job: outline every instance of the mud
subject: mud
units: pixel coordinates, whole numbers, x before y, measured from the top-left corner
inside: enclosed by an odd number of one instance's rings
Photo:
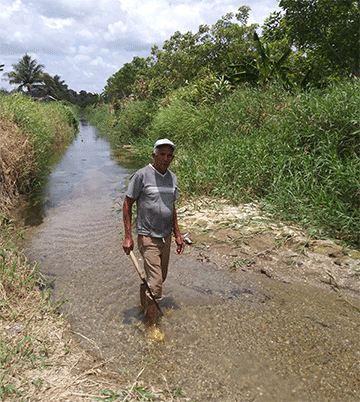
[[[183,256],[173,255],[168,278],[164,285],[165,296],[160,305],[164,313],[160,326],[166,338],[164,343],[151,342],[145,336],[139,300],[139,279],[130,259],[121,251],[122,225],[118,212],[122,201],[124,185],[132,169],[121,167],[113,157],[108,144],[98,136],[94,128],[83,122],[78,137],[49,178],[40,219],[31,219],[39,224],[25,232],[25,250],[29,260],[39,262],[41,271],[53,282],[53,298],[68,300],[62,306],[75,333],[84,348],[93,352],[97,357],[109,360],[120,378],[139,378],[153,388],[174,390],[174,394],[186,393],[185,401],[355,401],[359,400],[360,362],[359,313],[354,306],[358,306],[356,275],[352,279],[351,294],[334,291],[324,268],[311,270],[324,278],[324,282],[310,278],[310,268],[298,272],[296,267],[331,267],[335,258],[311,249],[314,254],[298,253],[294,258],[294,249],[286,248],[296,236],[295,230],[278,249],[278,240],[288,229],[270,230],[271,222],[266,222],[266,230],[259,225],[250,233],[246,228],[255,227],[254,211],[247,212],[241,227],[232,226],[240,216],[234,215],[225,229],[222,221],[211,227],[213,206],[192,208],[188,203],[179,213],[182,230],[189,243]],[[341,252],[336,258],[347,269],[356,268],[356,255],[346,262]],[[289,261],[296,261],[293,268],[288,267]]]

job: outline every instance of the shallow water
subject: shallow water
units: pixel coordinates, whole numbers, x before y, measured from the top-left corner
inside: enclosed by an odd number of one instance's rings
[[[71,324],[84,347],[112,361],[121,376],[134,377],[144,369],[140,377],[145,383],[159,389],[180,388],[194,401],[357,401],[360,381],[360,315],[355,309],[340,299],[336,293],[300,284],[279,282],[265,277],[248,273],[224,271],[209,263],[199,262],[194,249],[188,248],[183,256],[172,256],[168,278],[164,285],[165,296],[160,305],[165,315],[160,322],[167,340],[160,344],[146,340],[138,298],[140,281],[130,259],[122,252],[122,222],[117,211],[121,206],[124,188],[131,169],[123,167],[113,158],[109,144],[99,136],[95,128],[82,121],[79,134],[58,165],[53,169],[43,193],[41,207],[28,213],[28,223],[37,224],[26,235],[28,239],[25,251],[30,260],[39,262],[41,271],[54,283],[54,297],[69,299],[64,306]]]

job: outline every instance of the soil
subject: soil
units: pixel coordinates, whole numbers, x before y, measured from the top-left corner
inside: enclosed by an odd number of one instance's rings
[[[186,242],[193,250],[199,260],[212,262],[220,268],[227,270],[259,273],[271,278],[287,283],[292,282],[300,282],[339,292],[343,294],[356,297],[360,297],[360,252],[346,247],[339,241],[329,239],[309,238],[302,228],[281,222],[277,222],[262,211],[254,204],[242,204],[235,206],[224,200],[214,200],[210,198],[202,198],[185,204],[178,209],[180,224]]]

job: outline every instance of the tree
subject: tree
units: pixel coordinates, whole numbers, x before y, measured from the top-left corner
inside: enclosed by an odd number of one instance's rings
[[[330,66],[332,71],[342,74],[352,74],[360,77],[360,1],[346,0],[295,0],[281,0],[279,4],[281,8],[285,11],[284,20],[290,37],[297,48],[303,50],[306,54],[316,58],[319,64],[325,67]]]
[[[42,76],[42,84],[37,88],[42,95],[45,96],[51,96],[55,98],[57,98],[54,86],[54,81],[52,77],[47,73],[43,73]]]
[[[37,64],[37,61],[31,59],[31,56],[25,54],[21,60],[16,64],[12,64],[13,71],[5,74],[10,84],[19,84],[17,90],[22,90],[25,86],[29,94],[30,94],[31,89],[38,87],[38,83],[43,83],[43,70],[45,66],[41,64]]]
[[[68,86],[63,79],[62,81],[61,78],[59,75],[55,75],[52,79],[53,79],[54,91],[56,96],[55,97],[61,100],[64,100],[68,98]]]
[[[124,66],[107,80],[107,84],[104,91],[105,95],[111,99],[120,98],[127,96],[131,93],[131,86],[135,81],[143,76],[146,72],[149,66],[149,60],[135,56],[130,63],[125,63]]]
[[[239,8],[237,13],[229,13],[223,16],[213,26],[204,25],[200,25],[197,33],[188,32],[182,35],[178,30],[169,39],[165,41],[161,50],[155,45],[152,49],[152,53],[154,61],[150,73],[154,78],[160,76],[172,83],[173,87],[176,88],[181,86],[188,82],[206,77],[210,71],[214,74],[220,76],[224,75],[227,65],[227,54],[230,54],[234,61],[239,60],[244,54],[249,53],[253,43],[252,38],[253,34],[259,26],[255,24],[247,26],[247,22],[250,8],[246,5]]]

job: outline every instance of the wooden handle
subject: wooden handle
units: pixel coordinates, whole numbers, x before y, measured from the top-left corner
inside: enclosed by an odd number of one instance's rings
[[[144,276],[141,269],[137,259],[134,254],[132,250],[130,252],[130,256],[133,263],[141,279],[144,280],[145,277]]]
[[[134,254],[132,250],[131,250],[129,254],[134,265],[141,279],[144,283],[149,293],[151,298],[154,302],[161,315],[163,315],[163,313],[159,306],[159,305],[153,294],[150,289],[145,277],[141,269],[137,259]]]

